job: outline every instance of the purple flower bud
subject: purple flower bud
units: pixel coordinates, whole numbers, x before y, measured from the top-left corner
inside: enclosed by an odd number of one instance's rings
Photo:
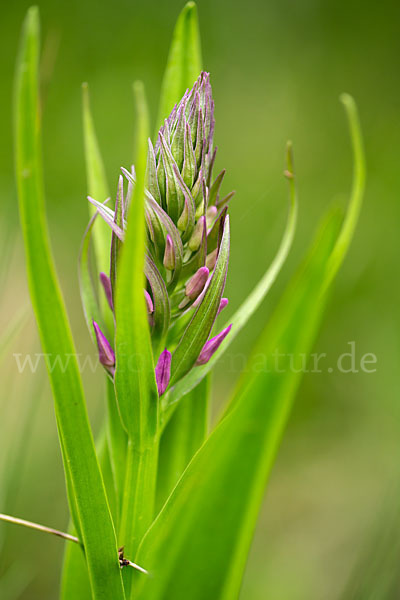
[[[153,302],[151,297],[147,290],[144,290],[145,299],[146,303],[147,309],[148,314],[152,314],[154,310]]]
[[[99,353],[99,360],[102,365],[106,367],[109,371],[113,373],[115,364],[115,355],[107,339],[96,322],[97,321],[93,321],[93,325],[96,337],[97,344]]]
[[[229,302],[228,298],[222,298],[220,304],[217,314],[217,316],[221,313],[223,309],[227,306]]]
[[[197,222],[191,237],[188,244],[189,247],[193,252],[197,250],[200,246],[204,231],[206,227],[206,221],[204,216],[201,216]]]
[[[112,292],[111,281],[109,277],[103,272],[101,272],[99,278],[100,276],[100,281],[102,285],[109,305],[111,309],[112,311],[113,309],[113,305]]]
[[[171,361],[172,355],[166,348],[161,354],[158,360],[155,370],[156,381],[158,390],[159,397],[163,395],[167,388],[170,380],[171,370]]]
[[[209,274],[209,269],[206,267],[200,267],[188,282],[185,289],[185,293],[188,298],[192,300],[198,297],[203,290],[208,278]]]
[[[197,365],[203,365],[207,363],[223,341],[230,331],[233,325],[231,324],[216,336],[207,341],[202,350],[196,362]]]
[[[165,250],[164,254],[163,263],[165,268],[171,271],[175,269],[175,253],[171,236],[168,234],[166,238]]]

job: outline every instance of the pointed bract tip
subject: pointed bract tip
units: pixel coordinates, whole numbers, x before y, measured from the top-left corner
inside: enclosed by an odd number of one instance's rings
[[[115,355],[113,350],[106,337],[105,337],[96,321],[93,320],[93,325],[95,333],[99,354],[99,360],[102,365],[108,368],[114,367],[115,363]]]
[[[232,328],[232,324],[227,327],[217,335],[209,340],[204,346],[196,362],[196,365],[203,365],[207,363],[219,347]]]
[[[172,355],[166,348],[160,355],[157,364],[155,368],[155,373],[158,392],[159,396],[162,396],[165,392],[168,386],[170,380],[171,370],[171,363]]]

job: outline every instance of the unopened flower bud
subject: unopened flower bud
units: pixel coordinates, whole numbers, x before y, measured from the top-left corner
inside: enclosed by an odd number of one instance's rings
[[[183,232],[186,230],[188,223],[188,207],[186,202],[185,201],[185,205],[180,217],[179,218],[177,222],[177,226],[180,231]]]
[[[211,206],[206,210],[206,215],[207,229],[211,228],[217,215],[218,210],[216,206]]]
[[[112,373],[115,365],[115,355],[107,339],[96,322],[93,320],[93,325],[95,333],[99,354],[99,360],[101,364],[107,368]]]
[[[158,392],[159,396],[163,395],[167,388],[170,380],[171,370],[171,361],[172,357],[170,352],[166,348],[161,354],[158,360],[157,364],[155,368],[155,373]]]
[[[218,250],[216,247],[211,253],[207,255],[206,260],[206,265],[210,271],[212,271],[216,263],[217,258],[218,254]]]
[[[229,302],[228,298],[222,298],[220,304],[217,314],[217,316],[221,313],[223,309],[227,306]]]
[[[148,314],[152,314],[154,310],[153,302],[151,297],[147,290],[144,290],[144,292],[146,304]]]
[[[188,243],[188,245],[191,251],[195,252],[200,246],[206,225],[206,221],[203,215],[197,222],[191,237]]]
[[[166,238],[166,242],[165,247],[163,262],[165,268],[171,271],[175,269],[175,254],[171,236],[168,234]]]
[[[198,297],[203,290],[208,278],[209,274],[209,269],[206,267],[200,267],[197,271],[192,277],[186,285],[185,293],[188,298],[192,300]]]
[[[203,365],[207,363],[219,347],[232,328],[232,325],[230,325],[222,331],[216,336],[210,339],[204,346],[196,362],[197,365]]]
[[[112,290],[111,281],[109,277],[103,272],[101,272],[100,275],[100,281],[102,285],[109,305],[111,309],[112,311],[113,309]]]

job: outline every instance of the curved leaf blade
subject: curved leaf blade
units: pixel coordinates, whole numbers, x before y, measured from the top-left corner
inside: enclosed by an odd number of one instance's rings
[[[152,519],[155,494],[158,424],[158,395],[155,377],[153,357],[147,311],[144,294],[145,282],[144,268],[145,264],[145,175],[147,156],[148,113],[142,83],[136,83],[135,89],[138,117],[138,142],[136,164],[137,177],[132,200],[130,204],[125,239],[119,258],[115,308],[116,320],[116,357],[115,390],[122,422],[128,433],[129,440],[125,459],[126,471],[122,503],[122,510],[119,536],[128,556],[132,556]],[[127,574],[124,578],[126,593],[129,598],[131,574]]]

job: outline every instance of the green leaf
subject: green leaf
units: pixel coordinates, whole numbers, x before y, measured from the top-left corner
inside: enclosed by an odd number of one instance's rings
[[[204,345],[208,339],[215,321],[221,300],[226,279],[229,259],[230,236],[229,217],[227,216],[223,225],[223,232],[217,260],[210,282],[202,300],[195,312],[172,356],[171,369],[171,386],[187,373],[194,365]]]
[[[157,122],[156,135],[160,126],[161,126],[172,110],[175,104],[180,100],[187,88],[191,88],[201,71],[201,50],[197,16],[197,8],[194,2],[188,2],[183,9],[178,18],[174,31],[161,90],[161,95],[159,111]]]
[[[77,544],[71,543],[67,543],[65,550],[60,595],[60,600],[75,600],[79,598],[79,600],[92,600],[91,591],[85,558],[81,548]]]
[[[91,238],[93,233],[95,222],[100,221],[96,212],[91,218],[83,237],[80,252],[78,266],[78,270],[80,290],[81,297],[86,323],[93,340],[96,345],[96,339],[93,326],[93,319],[97,322],[104,333],[107,335],[107,330],[98,303],[95,285],[90,270],[90,258],[89,254]]]
[[[136,83],[135,91],[138,108],[139,144],[137,153],[136,170],[136,182],[127,220],[125,239],[119,260],[115,307],[116,319],[116,363],[115,384],[117,399],[123,423],[131,439],[140,441],[144,431],[150,429],[153,435],[157,424],[157,393],[149,327],[144,295],[145,281],[144,275],[145,253],[144,184],[147,151],[148,114],[142,86]]]
[[[56,415],[66,472],[72,483],[84,548],[90,575],[93,599],[123,599],[124,595],[118,559],[115,534],[92,438],[73,341],[51,254],[45,217],[43,183],[42,179],[38,90],[39,22],[37,8],[30,8],[25,21],[17,66],[16,85],[16,113],[15,117],[16,167],[21,222],[23,231],[30,293],[38,325],[43,350],[51,360],[61,359],[49,372],[55,404]]]
[[[356,155],[355,182],[348,211],[341,229],[341,219],[336,210],[325,221],[304,263],[291,282],[253,353],[233,399],[220,423],[194,457],[143,541],[136,558],[152,572],[153,577],[138,582],[141,600],[160,600],[167,596],[179,600],[189,597],[193,600],[207,598],[230,600],[237,598],[256,520],[265,487],[302,375],[295,360],[309,355],[322,315],[330,285],[347,250],[352,235],[347,233],[343,244],[343,232],[350,231],[349,223],[355,226],[355,207],[359,207],[364,184],[362,147],[357,145],[353,129],[353,143]],[[359,134],[354,114],[346,104],[351,124]]]
[[[209,377],[206,377],[188,394],[182,398],[177,409],[163,432],[160,443],[159,460],[159,473],[157,483],[157,507],[160,509],[195,453],[200,447],[204,441],[208,432],[209,422],[209,412],[210,386]]]
[[[104,166],[97,139],[90,107],[88,83],[82,84],[83,110],[83,120],[84,142],[86,169],[88,195],[102,203],[109,197],[109,190]],[[93,235],[96,259],[98,270],[109,274],[110,266],[110,253],[111,235],[110,228],[100,219],[93,231]],[[90,209],[92,216],[96,212],[94,207],[90,204]]]
[[[74,543],[66,542],[65,547],[61,586],[61,600],[88,600],[92,599],[90,587],[89,576],[84,554],[81,547]],[[113,450],[110,441],[110,432],[113,432],[113,443],[116,447],[116,442],[119,438],[114,429],[113,424],[113,413],[111,413],[105,426],[101,432],[96,445],[99,457],[99,461],[110,506],[115,516],[115,521],[117,524],[117,516],[119,509],[117,505],[118,499],[118,487],[116,484],[116,477],[111,463]],[[114,390],[111,382],[109,378],[107,389],[109,399],[113,399],[115,405]],[[118,457],[118,465],[124,466],[120,456],[124,456],[126,451],[126,443]],[[77,535],[77,533],[71,524],[70,530],[71,534]],[[121,424],[119,423],[120,430],[122,430]]]
[[[136,182],[127,220],[127,229],[119,260],[116,293],[116,357],[115,390],[121,418],[129,437],[126,459],[126,475],[122,505],[120,538],[128,557],[133,552],[152,519],[155,493],[155,479],[157,455],[158,399],[147,311],[144,296],[145,226],[144,213],[145,191],[145,174],[147,154],[148,122],[148,113],[142,83],[136,83],[135,91],[138,119],[138,145],[136,155]]]
[[[232,329],[207,364],[192,369],[185,377],[181,379],[164,399],[163,405],[166,411],[162,422],[167,422],[174,409],[176,404],[182,396],[190,392],[212,369],[222,355],[259,307],[271,288],[285,262],[291,248],[296,228],[298,205],[296,185],[293,164],[292,147],[290,142],[287,147],[286,165],[287,163],[286,173],[289,183],[289,208],[286,226],[278,251],[273,261],[257,285],[248,297],[230,319],[225,323],[221,329],[225,328],[232,322]]]

